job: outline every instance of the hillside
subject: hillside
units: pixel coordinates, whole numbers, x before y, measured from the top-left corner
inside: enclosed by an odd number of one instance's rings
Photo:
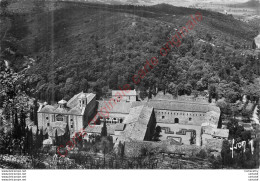
[[[1,63],[3,59],[10,60],[10,64],[17,72],[28,66],[28,61],[24,56],[31,57],[35,60],[26,71],[27,81],[27,88],[33,88],[32,94],[43,100],[56,101],[62,98],[67,99],[77,92],[82,91],[96,92],[100,96],[104,96],[109,89],[117,89],[127,83],[133,88],[140,89],[143,98],[157,89],[171,92],[178,86],[178,94],[190,94],[192,90],[200,91],[207,90],[209,85],[222,83],[226,86],[233,82],[238,85],[228,90],[235,94],[242,92],[242,87],[252,82],[255,77],[259,75],[259,71],[255,65],[259,65],[259,61],[252,57],[246,57],[245,53],[251,55],[252,42],[258,31],[244,22],[236,20],[231,16],[226,16],[222,14],[203,10],[183,8],[162,4],[149,7],[143,6],[121,5],[106,5],[90,3],[59,2],[53,3],[46,2],[42,4],[28,1],[26,7],[22,10],[20,2],[9,5],[9,13],[1,17],[1,22],[4,27],[0,33],[4,38],[1,42],[1,50],[5,51],[1,55]],[[182,45],[172,51],[165,57],[160,59],[159,65],[155,68],[137,85],[133,84],[132,77],[144,64],[146,60],[154,56],[159,56],[159,50],[166,43],[167,39],[190,20],[190,15],[199,11],[203,14],[203,19],[182,41]],[[4,50],[8,49],[15,53]],[[238,76],[241,81],[236,80]]]
[[[230,7],[244,8],[248,8],[259,9],[260,7],[260,1],[258,0],[249,0],[248,2],[236,4],[234,5],[230,5]]]

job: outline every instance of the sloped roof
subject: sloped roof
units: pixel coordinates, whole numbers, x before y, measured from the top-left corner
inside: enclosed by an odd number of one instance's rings
[[[78,98],[82,96],[85,97],[87,97],[87,105],[95,96],[95,94],[91,93],[85,93],[81,92],[81,93],[74,95],[67,103],[66,107],[62,107],[62,108],[57,106],[56,104],[55,106],[49,105],[41,105],[38,112],[43,113],[49,113],[66,114],[72,114],[81,115],[82,112],[84,112],[84,110],[81,110],[79,107],[78,102]],[[61,100],[60,102],[59,100],[59,104],[65,104],[66,102],[65,100]]]
[[[52,137],[55,137],[56,131],[57,129],[57,135],[60,136],[64,135],[65,131],[64,129],[59,127],[56,127],[48,130],[48,135]]]
[[[115,132],[116,131],[123,131],[125,127],[125,124],[120,123],[116,124]]]
[[[71,109],[68,113],[70,114],[81,115],[82,112],[80,108],[79,107],[75,107]]]
[[[134,102],[132,103],[132,107],[140,106],[141,105],[145,105],[149,107],[153,107],[154,109],[167,110],[181,111],[192,112],[198,112],[205,113],[211,111],[213,111],[220,112],[219,108],[215,106],[213,106],[209,104],[205,104],[190,102],[175,101],[157,100],[150,100],[147,102],[139,102],[141,101]]]
[[[68,107],[72,108],[77,106],[78,104],[78,99],[81,98],[87,98],[87,105],[95,96],[95,94],[91,93],[87,93],[81,92],[75,95],[68,101],[67,106]]]
[[[92,125],[94,126],[89,127],[91,126],[86,127],[85,130],[87,133],[94,133],[101,134],[102,129],[103,125]],[[107,125],[107,133],[110,135],[114,135],[115,129],[116,131],[117,124],[112,124],[114,125]]]
[[[131,104],[130,102],[115,102],[111,101],[112,106],[110,105],[108,101],[98,101],[98,110],[100,113],[101,109],[106,112],[107,110],[110,113],[117,113],[128,114],[130,112]]]
[[[50,113],[55,111],[53,110],[57,109],[55,107],[50,105],[47,105],[43,107],[39,112],[43,112]]]
[[[75,95],[67,102],[67,106],[70,107],[74,107],[78,105],[78,97],[84,92],[81,92]]]
[[[64,113],[68,113],[69,109],[67,108],[62,108],[58,107],[58,108],[53,111],[53,112],[58,113],[62,113],[60,114]]]
[[[153,109],[153,108],[142,105],[143,106],[140,106],[134,107],[130,109],[130,113],[129,114],[124,121],[125,124],[128,124],[134,122],[139,122],[139,123],[147,125],[150,119]]]
[[[89,126],[85,128],[86,133],[99,133],[100,134],[102,129],[102,125],[92,125],[94,126]]]
[[[128,96],[136,96],[137,94],[136,90],[127,90],[127,92],[124,91],[123,93],[122,90],[112,90],[112,96],[116,96],[115,95],[118,91],[123,97],[123,95]]]
[[[144,140],[148,124],[149,124],[150,118],[152,114],[153,110],[153,108],[144,106],[139,106],[137,107],[131,108],[129,115],[128,115],[124,121],[124,122],[126,125],[125,129],[122,133],[119,139],[122,140]]]

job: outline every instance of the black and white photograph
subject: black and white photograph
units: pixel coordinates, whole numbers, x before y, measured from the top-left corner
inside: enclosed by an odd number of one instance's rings
[[[174,175],[174,170],[197,170],[218,170],[220,177],[223,170],[241,170],[242,174],[247,174],[246,170],[257,171],[245,180],[257,181],[259,168],[260,112],[260,0],[0,0],[0,165],[2,181],[11,181],[7,174],[14,169],[19,176],[18,181],[26,181],[20,175],[27,170],[56,170],[79,170],[84,173],[93,170],[119,170],[170,170]]]

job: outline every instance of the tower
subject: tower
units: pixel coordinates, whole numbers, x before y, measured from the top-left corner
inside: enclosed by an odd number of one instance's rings
[[[78,99],[79,103],[79,104],[80,109],[84,109],[82,108],[86,107],[87,103],[87,95],[84,93],[82,93],[79,97]]]

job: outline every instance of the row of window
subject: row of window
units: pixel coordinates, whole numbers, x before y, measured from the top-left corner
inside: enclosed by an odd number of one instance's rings
[[[175,118],[174,121],[175,119],[175,123],[179,123],[179,118]],[[165,119],[165,116],[162,116],[162,119]],[[192,121],[192,118],[189,118],[189,121]]]
[[[174,115],[181,115],[185,116],[185,114],[188,116],[190,115],[191,116],[205,116],[205,114],[198,114],[186,113],[177,113],[167,112],[158,112],[158,114],[162,114],[163,116],[163,114],[167,115],[167,113],[168,113],[169,116],[169,114]]]

